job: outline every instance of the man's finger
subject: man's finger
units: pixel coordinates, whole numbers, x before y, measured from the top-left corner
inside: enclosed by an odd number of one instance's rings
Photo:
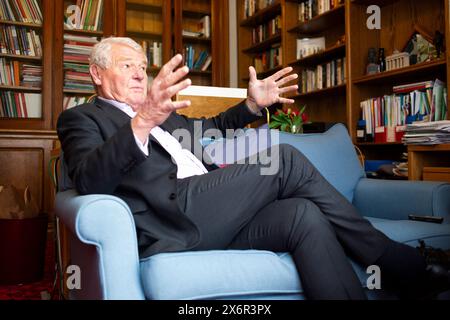
[[[276,82],[277,86],[280,87],[289,82],[294,80],[298,78],[298,74],[295,73],[283,78]]]
[[[256,71],[253,66],[250,66],[249,69],[249,76],[250,82],[253,82],[257,80],[257,76]]]
[[[292,72],[293,68],[291,67],[287,67],[277,72],[268,78],[274,81],[276,81],[278,80],[285,75],[291,72]]]
[[[298,85],[294,85],[290,86],[282,88],[279,89],[279,93],[282,94],[284,93],[296,91],[298,89]]]
[[[292,104],[296,101],[292,99],[282,98],[280,97],[278,102],[282,104]]]
[[[171,73],[179,66],[182,61],[182,56],[181,54],[177,54],[168,62],[163,66],[155,79],[161,77],[163,78],[167,76]]]
[[[176,101],[172,103],[173,105],[173,109],[176,110],[188,107],[191,105],[191,101],[189,100],[184,100],[180,101]]]
[[[164,91],[163,98],[168,99],[170,99],[180,91],[185,89],[191,85],[192,81],[190,79],[186,79],[168,88]]]
[[[166,88],[171,86],[178,82],[182,79],[189,73],[189,68],[186,66],[184,66],[171,73],[162,80],[162,88]]]

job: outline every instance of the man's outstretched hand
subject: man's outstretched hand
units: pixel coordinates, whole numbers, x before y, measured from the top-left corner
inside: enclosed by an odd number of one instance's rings
[[[294,68],[290,67],[287,67],[262,80],[257,80],[256,70],[251,66],[249,70],[250,79],[248,89],[248,96],[246,102],[247,106],[254,111],[258,111],[273,104],[280,103],[289,104],[294,103],[294,100],[281,97],[280,95],[286,93],[296,91],[299,86],[294,85],[282,87],[287,83],[298,78],[298,74],[290,74]]]
[[[168,118],[173,111],[190,106],[190,101],[172,101],[172,97],[182,90],[191,85],[191,80],[187,79],[180,81],[190,72],[187,66],[179,68],[178,67],[182,61],[182,56],[179,53],[163,66],[151,85],[148,89],[146,101],[139,108],[136,116],[132,121],[133,132],[138,136],[140,140],[145,142],[152,128],[161,124]]]

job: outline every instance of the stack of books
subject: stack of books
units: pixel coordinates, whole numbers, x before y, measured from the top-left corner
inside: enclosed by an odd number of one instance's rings
[[[64,39],[64,89],[69,90],[87,90],[92,91],[94,89],[89,72],[89,59],[93,46],[98,42],[97,38],[93,37],[78,36],[65,34]]]
[[[93,37],[79,36],[67,34],[64,34],[64,61],[84,63],[89,64],[89,57],[93,46],[98,42],[97,38]]]
[[[41,87],[42,83],[43,68],[39,65],[23,64],[22,67],[22,80],[21,85],[27,87],[31,87],[35,88],[37,87]]]
[[[428,121],[422,122],[416,122],[407,126],[405,134],[402,141],[406,144],[412,144],[429,145],[450,143],[450,120],[443,120],[439,121],[429,122]]]
[[[89,71],[89,66],[84,64],[70,63],[64,62],[64,90],[81,90],[92,91],[94,90],[94,86],[91,79]]]

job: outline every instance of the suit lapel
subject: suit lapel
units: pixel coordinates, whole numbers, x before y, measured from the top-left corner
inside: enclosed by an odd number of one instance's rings
[[[94,102],[95,105],[103,111],[104,111],[108,118],[120,126],[122,126],[126,124],[131,119],[127,114],[111,104],[107,102],[100,99],[96,98]]]

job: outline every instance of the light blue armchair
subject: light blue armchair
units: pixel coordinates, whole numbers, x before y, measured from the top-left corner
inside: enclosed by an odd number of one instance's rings
[[[291,256],[287,253],[251,250],[230,250],[158,254],[139,261],[135,227],[132,214],[126,204],[121,199],[106,195],[95,195],[79,196],[73,189],[56,194],[56,214],[72,233],[70,244],[71,264],[81,267],[81,288],[70,291],[70,297],[76,299],[304,299],[303,289]],[[279,143],[289,143],[304,153],[329,181],[359,209],[375,226],[393,239],[415,247],[422,238],[429,245],[450,249],[450,183],[372,180],[365,178],[347,131],[343,125],[337,125],[322,134],[300,135],[281,134]],[[444,224],[408,221],[408,214],[444,216]],[[382,290],[366,290],[370,299],[391,297]],[[365,288],[368,275],[359,265],[352,263]]]

